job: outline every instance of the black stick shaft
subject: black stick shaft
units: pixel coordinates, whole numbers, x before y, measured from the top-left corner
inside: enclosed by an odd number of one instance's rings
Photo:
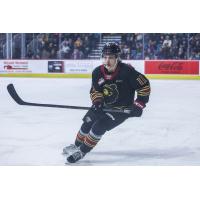
[[[13,84],[9,84],[7,87],[7,89],[10,95],[15,101],[17,104],[22,105],[30,106],[45,107],[63,108],[69,109],[73,109],[88,110],[91,108],[89,107],[76,106],[64,105],[48,104],[35,103],[27,102],[26,102],[20,98],[15,89]],[[125,113],[129,114],[130,113],[130,109],[114,109],[104,108],[103,110],[107,112],[114,112],[121,113]]]

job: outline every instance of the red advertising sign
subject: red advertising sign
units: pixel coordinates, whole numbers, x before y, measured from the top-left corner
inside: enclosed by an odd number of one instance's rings
[[[189,74],[197,74],[195,75],[199,74],[199,61],[190,61],[172,60],[156,60],[158,61],[152,60],[153,61],[148,60],[150,61],[145,61],[145,74]]]

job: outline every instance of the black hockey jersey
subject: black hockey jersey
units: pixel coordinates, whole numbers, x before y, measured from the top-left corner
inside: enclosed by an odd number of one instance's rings
[[[137,71],[130,65],[123,63],[120,60],[114,73],[109,73],[107,69],[102,65],[95,68],[92,74],[92,86],[90,92],[91,98],[93,102],[97,100],[103,100],[106,106],[116,107],[127,106],[127,107],[132,105],[135,98],[135,92],[137,92],[137,100],[143,102],[145,105],[149,101],[150,89],[150,84],[148,79],[142,74]]]

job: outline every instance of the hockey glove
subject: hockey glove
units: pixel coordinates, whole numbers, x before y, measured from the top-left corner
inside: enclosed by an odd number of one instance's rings
[[[130,117],[141,117],[141,116],[143,112],[143,108],[147,107],[146,106],[143,102],[140,102],[136,100],[133,105],[132,108],[132,110],[130,114]]]

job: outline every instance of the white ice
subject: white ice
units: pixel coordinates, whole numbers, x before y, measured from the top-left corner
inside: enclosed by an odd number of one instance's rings
[[[162,80],[150,80],[152,88],[152,93],[148,104],[141,118],[131,118],[118,127],[106,133],[98,144],[85,158],[75,165],[82,165],[91,166],[99,165],[114,166],[123,165],[146,165],[150,166],[171,165],[200,165],[200,81]],[[21,165],[60,166],[65,165],[66,157],[61,154],[63,147],[74,142],[77,132],[80,128],[85,111],[54,108],[48,108],[24,106],[17,105],[9,95],[6,88],[9,83],[13,83],[18,93],[25,101],[41,103],[47,103],[82,106],[90,106],[89,91],[91,83],[91,79],[61,79],[17,78],[0,78],[0,165],[12,165],[16,166]]]

